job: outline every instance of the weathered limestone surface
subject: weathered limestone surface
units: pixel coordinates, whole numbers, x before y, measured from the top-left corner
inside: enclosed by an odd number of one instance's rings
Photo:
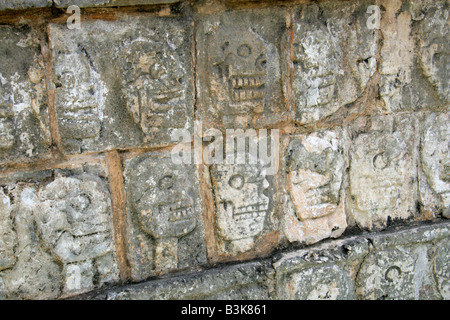
[[[366,25],[367,17],[366,8],[373,3],[359,1],[351,4],[332,1],[319,4],[306,4],[295,9],[293,21],[293,52],[292,61],[294,68],[293,95],[295,106],[295,120],[301,123],[308,123],[317,121],[330,115],[341,107],[355,101],[361,94],[377,68],[377,61],[376,57],[378,42],[378,35],[375,29],[369,29]]]
[[[4,298],[23,298],[32,299],[57,298],[86,292],[99,287],[105,283],[115,283],[119,280],[112,234],[111,205],[102,164],[68,168],[64,168],[9,176],[1,178],[2,194],[2,205],[0,263],[0,296]]]
[[[100,295],[93,297],[97,299],[120,300],[172,300],[176,299],[187,300],[207,299],[222,300],[265,300],[269,298],[267,273],[270,269],[269,261],[261,261],[242,264],[215,270],[211,270],[198,274],[191,274],[129,286],[126,289],[112,290]]]
[[[66,8],[73,5],[77,6],[81,8],[86,7],[102,7],[121,6],[144,5],[167,4],[179,2],[182,0],[0,0],[0,10],[11,9],[19,9],[42,8],[54,6],[60,8]]]
[[[0,162],[4,163],[8,161],[14,162],[19,161],[28,161],[47,156],[51,140],[48,113],[43,58],[40,51],[40,40],[36,31],[29,27],[15,27],[3,25],[0,28],[0,50],[1,54],[0,69]]]
[[[194,165],[176,165],[171,161],[170,154],[149,153],[125,161],[125,185],[127,196],[126,218],[129,261],[131,266],[131,275],[134,280],[142,280],[156,274],[166,273],[171,270],[198,266],[206,263],[205,235],[202,217],[202,205],[199,193],[196,168]]]
[[[256,0],[0,0],[0,299],[54,299],[74,297],[104,299],[450,299],[449,260],[450,219],[449,62],[449,3],[445,0],[260,1]],[[279,140],[264,150],[259,129],[278,133]],[[246,153],[244,163],[229,163],[228,151],[242,148]],[[64,9],[71,5],[80,6],[80,25],[67,23],[73,16]],[[190,151],[175,160],[173,151]],[[230,141],[230,130],[242,136]],[[189,158],[193,163],[178,163]]]
[[[350,127],[351,136],[349,182],[349,194],[347,203],[350,209],[348,213],[351,223],[370,230],[386,227],[389,220],[396,219],[406,219],[412,217],[416,214],[417,172],[417,122],[413,115],[385,115],[375,116],[369,119],[355,121]]]
[[[209,127],[218,128],[255,128],[276,123],[286,118],[287,109],[283,107],[282,78],[282,41],[285,31],[285,18],[282,10],[276,9],[265,10],[226,12],[205,16],[200,18],[196,36],[197,42],[198,77],[197,84],[198,90],[199,118],[207,123]]]
[[[343,184],[344,171],[346,166],[344,145],[347,143],[343,132],[325,131],[295,136],[289,144],[286,154],[286,179],[287,193],[285,200],[284,232],[289,241],[293,242],[314,243],[328,237],[338,237],[344,232],[347,226],[344,204],[345,198]]]
[[[63,151],[68,154],[96,151],[108,149],[148,145],[158,146],[172,144],[171,133],[174,128],[190,129],[192,125],[193,111],[193,69],[190,55],[192,32],[192,23],[189,19],[173,17],[159,17],[149,15],[135,19],[130,17],[117,21],[85,21],[81,29],[69,29],[64,25],[51,24],[49,30],[53,54],[53,66],[55,74],[56,96],[55,101]]]
[[[381,31],[384,41],[381,50],[381,62],[380,66],[381,80],[380,94],[387,111],[392,112],[411,110],[436,109],[448,109],[448,83],[449,45],[450,36],[448,22],[449,7],[447,1],[383,1],[386,11],[381,20]]]

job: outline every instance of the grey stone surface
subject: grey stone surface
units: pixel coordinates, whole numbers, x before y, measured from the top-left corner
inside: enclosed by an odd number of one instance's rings
[[[27,9],[32,8],[49,7],[52,5],[53,1],[51,0],[0,0],[0,10],[11,9]]]
[[[389,220],[410,218],[416,214],[417,174],[417,160],[418,126],[414,116],[404,115],[388,115],[375,116],[369,119],[359,119],[350,125],[351,142],[350,151],[349,190],[347,203],[349,224],[372,230],[386,227]]]
[[[0,29],[0,53],[2,58],[0,62],[0,162],[13,161],[11,162],[28,161],[45,157],[48,153],[51,140],[47,104],[47,100],[43,61],[40,49],[39,39],[35,31],[28,26],[18,27],[3,25]]]
[[[447,1],[429,1],[384,1],[385,12],[382,16],[380,30],[385,40],[381,48],[380,75],[381,73],[380,93],[381,99],[384,103],[387,111],[391,112],[421,110],[448,110],[448,80],[445,75],[448,71],[449,57],[449,34],[448,19],[449,9]]]
[[[295,110],[295,120],[301,123],[310,123],[322,119],[336,111],[341,107],[354,101],[360,96],[377,67],[376,55],[378,43],[377,31],[366,28],[367,17],[366,8],[373,3],[364,1],[354,1],[352,4],[334,1],[330,1],[319,4],[310,4],[299,6],[295,11],[293,22],[293,54],[292,61],[294,69],[294,79],[292,87]]]
[[[202,204],[199,192],[198,174],[194,165],[177,165],[173,163],[168,152],[162,153],[149,153],[125,161],[125,186],[127,195],[126,223],[128,247],[128,258],[130,262],[132,279],[138,281],[154,275],[185,268],[198,266],[206,263],[205,233],[202,217]]]
[[[205,127],[243,128],[248,127],[255,128],[262,125],[272,124],[286,118],[286,110],[283,106],[283,98],[281,81],[283,66],[281,61],[282,53],[282,40],[285,31],[285,19],[283,10],[271,8],[266,10],[238,11],[232,12],[226,11],[212,15],[206,15],[200,19],[197,31],[198,90],[199,116]]]
[[[86,7],[102,7],[123,6],[144,5],[165,4],[176,3],[182,0],[0,0],[0,10],[13,9],[22,9],[41,8],[50,7],[54,5],[59,8],[66,8],[72,5],[77,6],[81,8]]]
[[[448,251],[445,247],[449,240],[449,223],[445,223],[438,225],[424,226],[400,231],[383,235],[375,235],[369,239],[373,247],[363,263],[356,279],[358,299],[413,299],[417,300],[430,299],[440,299],[445,298],[445,284],[448,279],[448,272],[446,275],[444,266],[441,262],[443,258],[448,260]]]
[[[220,253],[235,254],[246,252],[254,249],[255,241],[273,230],[274,224],[273,218],[274,206],[274,198],[273,177],[266,176],[264,172],[264,167],[261,163],[249,164],[214,164],[211,168],[211,178],[213,189],[215,208],[215,226],[218,235],[217,242]]]
[[[149,145],[167,145],[172,143],[171,134],[173,129],[188,129],[192,128],[193,108],[193,71],[190,57],[192,30],[192,23],[186,18],[162,17],[146,15],[112,21],[83,21],[80,29],[69,29],[63,25],[50,24],[50,38],[53,44],[54,66],[56,81],[56,105],[63,149],[67,154],[109,149],[113,148]]]
[[[187,274],[161,280],[151,281],[145,283],[133,285],[118,290],[114,289],[94,297],[98,299],[121,300],[229,300],[265,300],[269,298],[269,293],[267,279],[267,275],[271,269],[268,261],[261,261],[259,262],[243,263],[238,265],[214,269],[195,274]]]
[[[338,240],[309,248],[282,254],[281,257],[275,260],[273,265],[275,270],[277,299],[299,299],[303,300],[308,299],[320,300],[325,299],[356,299],[354,279],[359,269],[359,266],[363,260],[369,249],[367,240],[362,237],[360,238],[355,237],[347,239]]]
[[[450,268],[449,264],[450,250],[450,242],[448,237],[440,242],[436,245],[437,251],[434,262],[434,271],[437,279],[439,291],[443,299],[448,300],[450,299]]]
[[[105,176],[94,175],[93,172],[98,171],[98,165],[87,165],[76,167],[52,170],[48,172],[37,172],[32,175],[16,176],[16,183],[10,183],[5,179],[1,179],[3,206],[0,233],[0,255],[1,259],[0,282],[0,296],[9,299],[52,299],[86,292],[101,287],[104,283],[118,283],[118,271],[112,238],[111,206]]]
[[[284,232],[290,242],[300,242],[310,244],[328,237],[338,237],[344,232],[347,226],[344,204],[345,197],[343,185],[344,175],[346,167],[345,154],[347,146],[343,131],[326,131],[293,136],[285,152],[287,193],[285,201]]]
[[[421,122],[422,127],[421,136],[420,154],[421,166],[426,181],[422,182],[427,184],[428,188],[421,188],[421,197],[424,207],[431,211],[437,212],[441,211],[445,217],[450,218],[450,124],[450,114],[436,114],[432,113],[424,116]]]

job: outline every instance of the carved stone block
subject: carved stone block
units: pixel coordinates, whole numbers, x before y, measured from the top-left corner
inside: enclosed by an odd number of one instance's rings
[[[365,11],[369,4],[368,2],[344,3],[326,3],[305,5],[297,8],[294,15],[293,26],[293,49],[292,60],[294,71],[294,78],[292,86],[296,121],[303,123],[315,122],[330,115],[343,106],[356,100],[364,90],[369,80],[376,70],[377,63],[376,59],[377,39],[376,30],[367,29],[366,23],[368,16]]]
[[[2,245],[0,252],[2,259],[7,252],[13,260],[9,260],[9,265],[4,264],[5,259],[1,260],[4,270],[0,272],[6,297],[35,299],[64,297],[92,290],[106,283],[115,283],[120,279],[116,262],[112,232],[111,204],[103,170],[99,165],[86,165],[82,167],[73,166],[69,169],[64,168],[24,174],[14,174],[9,178],[2,178],[2,199],[5,207],[9,206],[10,216],[0,222],[2,226],[9,224],[16,235],[16,241],[1,230],[1,243],[6,242],[15,246],[9,249]],[[18,181],[14,184],[10,179]]]
[[[264,167],[261,163],[253,164],[214,164],[211,168],[211,178],[213,189],[215,208],[215,225],[218,249],[219,254],[232,255],[247,252],[255,248],[257,240],[263,239],[268,232],[272,231],[274,202],[273,195],[273,179],[264,173]]]
[[[205,233],[202,218],[202,206],[199,193],[196,169],[194,165],[178,165],[173,163],[170,154],[149,153],[126,161],[125,166],[125,179],[127,198],[126,220],[128,248],[128,257],[131,267],[132,280],[141,280],[153,275],[167,272],[171,270],[197,266],[206,263]]]
[[[342,131],[326,131],[295,136],[290,143],[286,152],[287,156],[286,163],[286,178],[288,194],[286,196],[286,212],[284,220],[284,232],[289,241],[294,242],[314,243],[328,237],[338,237],[345,231],[347,224],[344,209],[344,202],[345,198],[343,186],[343,177],[345,169],[344,150],[344,138]]]
[[[0,162],[13,161],[27,161],[47,156],[51,142],[47,105],[47,101],[43,62],[38,38],[34,30],[29,27],[17,28],[10,26],[0,26],[0,50],[2,58],[0,62]]]
[[[406,219],[411,217],[416,213],[417,173],[416,165],[417,160],[416,151],[418,138],[417,133],[417,125],[414,117],[405,115],[382,115],[366,119],[360,119],[352,124],[350,130],[352,137],[350,152],[349,191],[347,202],[349,206],[349,222],[363,228],[372,229],[384,228],[392,219]]]
[[[50,36],[52,45],[56,87],[56,106],[62,147],[65,153],[75,153],[105,150],[118,147],[151,146],[167,145],[172,143],[171,130],[183,128],[188,130],[192,127],[193,109],[193,68],[190,55],[192,34],[192,23],[186,18],[163,17],[144,15],[128,20],[124,18],[114,21],[83,21],[80,29],[69,30],[66,26],[50,24]]]
[[[425,181],[419,181],[427,186],[421,189],[421,199],[425,209],[431,210],[435,216],[441,211],[445,217],[450,218],[450,125],[450,114],[430,114],[425,116],[422,125],[420,153],[420,159],[422,171],[420,173],[424,175]]]
[[[198,45],[197,54],[199,68],[198,89],[199,115],[206,127],[244,128],[248,126],[252,127],[271,124],[283,119],[283,104],[281,80],[282,74],[282,67],[281,37],[284,33],[285,23],[282,10],[272,9],[270,10],[260,10],[232,12],[226,12],[201,18],[197,34]]]

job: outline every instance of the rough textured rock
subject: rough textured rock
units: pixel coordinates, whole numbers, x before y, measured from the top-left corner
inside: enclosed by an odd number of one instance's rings
[[[105,283],[114,283],[118,281],[118,272],[112,239],[112,227],[109,194],[103,177],[93,174],[102,170],[100,166],[93,165],[84,168],[58,169],[19,175],[12,178],[19,182],[12,183],[6,178],[2,178],[4,208],[9,210],[2,210],[2,226],[9,226],[9,230],[1,229],[1,244],[5,241],[14,247],[2,246],[2,269],[0,273],[0,295],[6,298],[21,299],[36,299],[55,298],[82,293],[101,287]],[[6,254],[11,260],[5,260]],[[10,238],[15,234],[16,238]]]
[[[48,152],[51,141],[48,112],[43,60],[40,50],[39,39],[36,32],[28,26],[16,27],[1,25],[0,30],[0,50],[2,58],[0,62],[0,162],[28,161],[45,156]]]
[[[441,211],[445,217],[450,218],[450,123],[450,115],[448,114],[428,114],[422,122],[422,131],[420,153],[421,166],[426,180],[423,184],[427,184],[429,188],[421,188],[421,198],[426,209],[432,212],[437,212]]]
[[[338,237],[344,232],[347,226],[344,204],[345,197],[343,186],[343,178],[345,169],[344,150],[344,135],[342,131],[325,131],[295,136],[290,143],[286,152],[287,189],[284,227],[284,231],[289,241],[294,242],[313,243],[328,237]]]
[[[301,123],[315,122],[330,115],[341,107],[355,101],[361,94],[377,67],[376,55],[378,38],[376,30],[367,28],[366,23],[367,18],[366,9],[372,3],[360,1],[350,4],[330,1],[319,4],[311,4],[300,6],[295,12],[293,22],[293,54],[292,61],[294,69],[294,80],[292,86],[295,104],[295,120]]]
[[[164,273],[176,269],[198,266],[206,263],[206,249],[204,239],[204,228],[202,218],[202,205],[199,193],[196,169],[194,165],[176,165],[171,161],[170,154],[149,153],[126,161],[125,166],[125,186],[127,194],[127,203],[126,218],[129,260],[131,267],[132,279],[141,280],[153,275]]]
[[[414,117],[407,115],[380,115],[367,120],[361,119],[353,123],[350,130],[352,137],[350,150],[349,193],[348,203],[350,224],[355,224],[363,228],[372,229],[383,228],[387,226],[388,221],[395,219],[406,219],[415,215],[416,211],[417,174],[416,165],[417,157],[416,153],[417,125]]]
[[[197,33],[197,58],[199,70],[197,84],[198,89],[199,117],[208,127],[217,128],[253,128],[275,123],[286,118],[286,110],[283,106],[281,79],[282,75],[281,50],[281,43],[285,21],[282,10],[275,9],[268,10],[225,12],[201,17]]]
[[[267,261],[245,263],[238,265],[206,271],[201,274],[191,274],[134,285],[129,286],[126,290],[112,290],[103,294],[96,296],[95,299],[126,300],[195,300],[199,299],[204,300],[208,299],[221,300],[265,300],[269,298],[267,275],[270,269],[269,265]]]
[[[189,52],[192,34],[191,23],[187,18],[147,16],[136,19],[125,19],[118,21],[84,21],[81,30],[71,30],[62,25],[50,24],[50,38],[52,42],[53,60],[56,82],[56,105],[63,151],[68,154],[109,149],[120,147],[129,147],[145,145],[167,145],[172,143],[171,135],[172,129],[188,129],[192,128],[193,106],[193,71]]]
[[[448,42],[449,44],[448,19],[449,10],[447,1],[410,1],[404,2],[398,1],[382,1],[386,11],[382,16],[380,29],[384,40],[381,49],[381,62],[380,67],[381,79],[380,90],[381,98],[388,112],[427,109],[448,109],[448,80],[445,74],[448,67],[449,55]],[[419,52],[419,57],[415,56],[415,52]]]
[[[264,166],[259,163],[254,164],[237,164],[233,165],[223,164],[216,164],[211,167],[211,177],[213,189],[215,206],[215,227],[217,231],[217,243],[219,247],[219,252],[231,255],[248,251],[254,249],[255,241],[271,231],[274,207],[273,190],[269,181],[270,179],[264,172]]]
[[[386,235],[374,235],[371,239],[373,248],[362,264],[356,280],[358,299],[421,299],[440,299],[445,298],[445,286],[450,276],[444,272],[440,263],[448,241],[449,230],[448,223],[435,227],[424,227]],[[436,249],[440,251],[442,246],[442,251],[436,256]],[[436,277],[439,273],[441,278]],[[437,283],[435,279],[439,279]]]
[[[320,300],[325,299],[337,300],[342,299],[355,299],[355,287],[354,280],[360,265],[368,251],[368,243],[365,239],[359,238],[351,238],[343,240],[337,240],[333,243],[327,243],[312,248],[285,253],[278,259],[274,263],[277,298],[282,299]]]

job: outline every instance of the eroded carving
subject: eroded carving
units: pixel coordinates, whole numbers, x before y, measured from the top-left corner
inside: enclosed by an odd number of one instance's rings
[[[213,166],[211,178],[213,182],[216,208],[216,224],[219,235],[224,243],[225,250],[236,253],[245,252],[252,248],[255,239],[263,230],[266,218],[269,208],[269,197],[263,193],[269,186],[263,171],[263,166],[258,164],[253,165],[249,164],[224,165],[218,164]]]
[[[287,183],[290,202],[292,203],[294,215],[287,214],[286,231],[288,238],[292,241],[304,241],[308,243],[315,242],[329,236],[339,236],[347,226],[345,217],[343,196],[341,190],[344,168],[344,163],[342,133],[327,131],[306,135],[302,135],[292,141],[289,146],[288,151]]]
[[[313,4],[304,6],[298,15],[294,24],[292,61],[294,66],[294,74],[293,89],[295,94],[296,118],[299,122],[306,123],[316,121],[332,114],[342,106],[355,100],[361,93],[376,70],[376,43],[373,31],[356,26],[367,18],[356,15],[358,8],[352,6],[329,8],[326,4],[322,5]]]
[[[72,140],[78,141],[78,144],[91,140],[98,138],[101,125],[101,110],[103,103],[103,98],[102,83],[99,76],[91,65],[86,53],[80,52],[74,53],[63,53],[56,55],[54,63],[55,67],[56,83],[57,88],[55,101],[60,125],[59,132],[62,138],[66,144]]]
[[[12,109],[12,104],[10,100],[6,95],[3,88],[1,81],[0,82],[0,149],[8,149],[12,147],[14,143],[14,126],[13,119],[14,117]]]
[[[370,128],[363,133],[356,134],[350,152],[350,200],[352,204],[351,215],[357,224],[365,228],[381,228],[386,226],[388,219],[395,218],[405,219],[414,213],[415,173],[415,160],[412,153],[412,137],[415,133],[414,121],[407,117],[380,116],[372,118]]]
[[[39,191],[38,196],[39,202],[34,213],[36,217],[39,233],[45,245],[64,266],[65,278],[64,293],[71,293],[92,289],[96,282],[107,278],[104,274],[109,274],[112,279],[117,278],[117,272],[114,260],[112,256],[112,239],[110,221],[110,206],[106,191],[101,186],[101,182],[93,177],[81,176],[76,178],[72,177],[58,177]]]
[[[133,216],[138,222],[139,228],[154,239],[154,269],[158,272],[176,268],[179,264],[178,253],[179,239],[193,232],[198,224],[197,200],[193,186],[189,184],[188,168],[172,163],[170,158],[161,158],[153,157],[144,159],[133,167],[129,180],[129,198]]]
[[[186,71],[179,56],[168,39],[167,42],[153,42],[137,41],[128,46],[122,53],[121,59],[124,89],[126,96],[127,107],[134,120],[141,128],[147,140],[151,139],[153,133],[161,129],[178,128],[183,128],[187,122],[186,115],[186,81],[185,77]]]
[[[438,196],[444,216],[450,217],[450,129],[450,116],[447,114],[432,114],[425,119],[424,124],[421,142],[421,155],[422,167],[428,182],[434,193]]]
[[[17,242],[16,236],[14,230],[12,223],[11,210],[12,210],[11,201],[9,197],[0,189],[0,271],[7,269],[12,267],[15,261],[14,248]]]
[[[237,114],[250,112],[259,113],[263,111],[265,101],[265,88],[267,80],[267,61],[266,46],[264,42],[256,32],[249,29],[239,28],[230,33],[230,30],[221,29],[217,34],[217,40],[213,42],[209,52],[212,65],[211,70],[212,80],[210,84],[210,91],[215,101],[218,101],[226,111],[231,114]],[[244,39],[241,38],[244,33],[245,35]]]

